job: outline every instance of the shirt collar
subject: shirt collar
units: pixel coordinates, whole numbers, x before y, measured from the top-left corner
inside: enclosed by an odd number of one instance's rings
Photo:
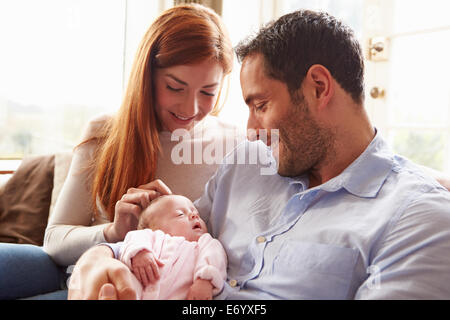
[[[349,166],[338,176],[328,181],[319,188],[329,192],[334,192],[341,188],[345,188],[350,193],[359,197],[366,197],[371,198],[376,197],[379,191],[383,185],[393,166],[394,162],[394,155],[390,150],[387,144],[377,131],[375,136],[364,152]]]

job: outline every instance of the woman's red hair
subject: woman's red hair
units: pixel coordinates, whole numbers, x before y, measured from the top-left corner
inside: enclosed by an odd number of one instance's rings
[[[113,221],[115,204],[129,188],[139,186],[155,179],[155,174],[160,146],[158,133],[159,123],[155,113],[154,102],[153,73],[156,68],[165,68],[177,65],[192,64],[208,59],[214,59],[222,65],[225,75],[231,72],[233,60],[233,51],[231,42],[219,16],[211,10],[200,5],[180,5],[167,10],[156,19],[144,36],[135,57],[123,102],[117,114],[104,128],[103,132],[97,138],[100,142],[96,160],[92,193],[94,207],[97,213],[96,201],[99,200],[108,214],[109,219]],[[217,112],[218,108],[217,102],[212,112]]]

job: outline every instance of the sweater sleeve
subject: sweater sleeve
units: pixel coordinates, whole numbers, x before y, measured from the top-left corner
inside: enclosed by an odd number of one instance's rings
[[[199,255],[194,273],[194,280],[199,279],[210,280],[214,287],[213,290],[213,295],[217,295],[222,290],[224,282],[226,279],[227,257],[223,247],[217,239],[213,239],[210,234],[206,233],[199,238]]]
[[[54,210],[49,219],[44,238],[44,251],[48,253],[57,264],[62,265],[69,265],[74,264],[81,255],[89,248],[99,243],[106,241],[103,232],[106,224],[92,226],[93,218],[93,204],[91,199],[92,171],[88,169],[93,157],[97,142],[93,140],[76,147],[74,150],[71,165],[66,179],[56,202]],[[85,139],[95,131],[94,127],[98,127],[100,120],[95,120],[90,122],[85,133]]]
[[[131,260],[139,251],[146,250],[152,253],[157,257],[159,257],[159,253],[157,248],[156,243],[160,243],[164,237],[164,233],[161,230],[153,231],[150,229],[145,229],[141,230],[137,230],[128,232],[121,247],[119,251],[119,259],[124,263],[131,269]]]

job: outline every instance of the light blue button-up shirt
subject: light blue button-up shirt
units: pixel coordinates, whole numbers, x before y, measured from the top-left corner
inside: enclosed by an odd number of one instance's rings
[[[228,256],[228,280],[218,299],[400,299],[408,298],[427,299],[450,299],[450,193],[409,161],[392,153],[378,133],[365,151],[340,175],[319,186],[308,189],[308,176],[293,178],[261,174],[262,164],[235,164],[238,152],[255,153],[255,148],[266,147],[260,142],[245,142],[225,158],[223,164],[207,184],[204,195],[195,203],[211,234],[222,242]]]

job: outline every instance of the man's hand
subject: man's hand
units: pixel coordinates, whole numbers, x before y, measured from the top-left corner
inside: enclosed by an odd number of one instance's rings
[[[447,175],[442,172],[436,170],[429,167],[423,166],[420,165],[421,168],[428,174],[434,178],[444,187],[448,190],[450,191],[450,176]]]
[[[125,264],[113,258],[113,254],[110,248],[106,246],[95,246],[84,253],[79,260],[76,265],[70,280],[68,294],[68,299],[73,300],[89,299],[90,300],[103,299],[110,300],[114,299],[125,300],[132,300],[136,299],[136,293],[132,286],[132,273]]]
[[[439,178],[437,178],[438,182],[448,190],[450,191],[450,179],[449,177],[445,177],[443,176]]]
[[[141,283],[144,287],[148,285],[156,282],[160,277],[159,267],[165,265],[150,252],[146,250],[140,250],[131,260],[132,271],[136,277]]]
[[[189,300],[212,300],[212,294],[213,286],[209,280],[200,279],[196,279],[190,289],[188,293],[187,298]]]

